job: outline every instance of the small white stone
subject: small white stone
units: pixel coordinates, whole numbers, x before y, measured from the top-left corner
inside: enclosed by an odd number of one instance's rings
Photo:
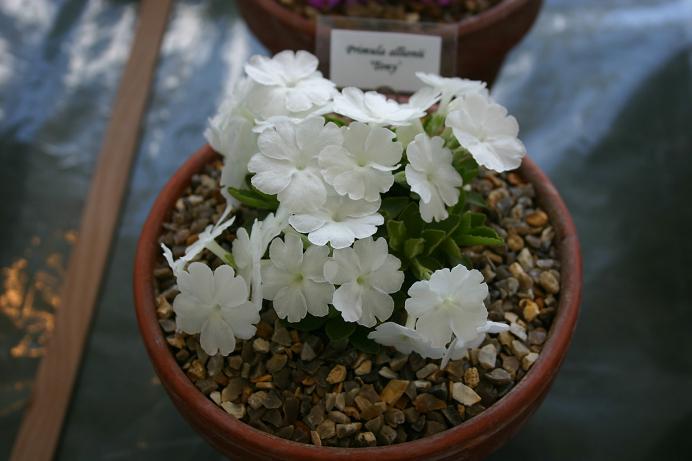
[[[237,404],[232,402],[223,402],[221,405],[225,411],[238,419],[244,418],[246,411],[245,405],[241,403]]]
[[[471,388],[460,382],[457,382],[452,384],[452,397],[457,401],[462,404],[466,406],[471,406],[481,401],[481,397]]]
[[[493,344],[488,344],[478,350],[478,360],[481,366],[485,369],[491,369],[495,368],[496,359],[497,357],[497,350]]]

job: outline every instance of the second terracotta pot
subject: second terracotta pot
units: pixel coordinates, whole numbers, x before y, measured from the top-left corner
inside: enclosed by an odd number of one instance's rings
[[[457,76],[493,83],[508,52],[526,35],[536,18],[542,4],[542,0],[503,0],[501,3],[481,13],[458,22]],[[236,0],[241,13],[252,31],[262,43],[273,53],[288,49],[315,51],[316,23],[300,15],[279,4],[276,0]]]

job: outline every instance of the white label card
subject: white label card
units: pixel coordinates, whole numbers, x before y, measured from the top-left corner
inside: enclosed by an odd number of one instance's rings
[[[389,87],[396,91],[413,92],[422,87],[422,82],[415,76],[415,72],[440,73],[440,65],[442,46],[442,38],[438,36],[417,34],[355,30],[332,29],[330,44],[330,77],[339,87],[354,86],[365,89],[373,89],[381,87]]]

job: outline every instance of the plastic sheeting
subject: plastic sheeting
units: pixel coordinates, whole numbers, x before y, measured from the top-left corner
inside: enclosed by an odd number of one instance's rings
[[[556,183],[574,216],[582,241],[585,283],[581,318],[568,356],[548,398],[518,436],[491,458],[546,460],[688,460],[692,449],[692,336],[689,332],[692,309],[692,242],[688,234],[692,224],[692,0],[548,0],[532,32],[510,56],[492,93],[519,119],[528,150]],[[50,333],[66,259],[78,225],[83,201],[120,75],[131,43],[137,10],[136,2],[96,0],[1,0],[0,9],[0,247],[0,460],[9,454],[46,336]],[[139,152],[103,292],[58,453],[57,460],[221,459],[178,415],[153,373],[136,328],[130,283],[136,237],[154,199],[167,179],[202,142],[204,123],[241,73],[246,57],[263,51],[238,17],[233,1],[177,1],[165,39]]]

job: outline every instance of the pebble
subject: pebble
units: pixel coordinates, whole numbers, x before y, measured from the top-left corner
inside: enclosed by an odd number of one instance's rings
[[[536,303],[532,300],[528,299],[524,299],[520,301],[519,305],[522,309],[522,314],[524,318],[527,322],[531,322],[540,314],[540,309]]]
[[[491,369],[495,368],[497,353],[495,346],[491,344],[487,344],[478,350],[478,360],[481,366],[486,369]]]
[[[396,430],[391,427],[385,424],[381,429],[378,435],[383,444],[390,445],[395,441],[398,435]]]
[[[527,215],[525,219],[528,224],[534,227],[542,227],[547,224],[549,219],[547,214],[541,210],[538,210],[534,212]]]
[[[343,382],[345,379],[347,374],[347,370],[345,366],[341,365],[336,365],[329,373],[326,378],[326,382],[330,384],[335,384]]]
[[[531,352],[527,354],[522,358],[522,368],[526,371],[528,371],[534,363],[535,363],[539,356],[539,354],[534,352]]]
[[[368,421],[364,424],[365,428],[369,431],[374,433],[378,433],[382,427],[384,423],[384,416],[381,415]]]
[[[285,354],[274,354],[266,363],[266,368],[267,372],[271,373],[275,373],[279,371],[287,364],[288,358]]]
[[[507,241],[507,245],[510,250],[515,252],[521,250],[524,246],[524,242],[522,238],[518,235],[514,233],[511,233],[507,238],[506,243]]]
[[[388,425],[395,427],[396,426],[405,423],[405,417],[404,412],[399,409],[393,408],[389,408],[384,414],[384,418]]]
[[[345,414],[340,411],[335,410],[328,412],[328,418],[338,424],[346,424],[350,422],[350,418]]]
[[[413,403],[417,412],[426,413],[431,411],[443,409],[447,406],[446,402],[437,398],[430,394],[424,393],[417,396]]]
[[[398,377],[397,373],[392,370],[388,367],[382,367],[378,372],[379,375],[387,379],[394,379],[398,378]]]
[[[221,397],[222,401],[234,401],[239,397],[242,392],[246,382],[243,378],[237,377],[230,379],[227,386],[223,389],[221,393]]]
[[[250,395],[248,399],[248,403],[252,409],[258,409],[262,407],[269,409],[273,409],[280,408],[283,403],[279,397],[274,392],[259,391]]]
[[[481,397],[471,388],[462,383],[457,382],[452,384],[452,398],[458,402],[466,406],[472,406],[481,401]]]
[[[325,419],[317,426],[316,431],[319,435],[321,440],[328,440],[336,436],[336,425],[334,421],[330,419]]]
[[[351,436],[357,433],[362,427],[362,423],[356,422],[357,423],[340,424],[336,424],[336,432],[337,438],[343,438]]]
[[[436,371],[439,370],[439,366],[434,363],[430,363],[425,366],[416,372],[416,377],[421,380],[426,378]]]
[[[375,435],[371,432],[360,432],[356,437],[356,441],[360,446],[367,447],[372,447],[376,446],[377,442]]]
[[[242,419],[246,413],[246,408],[244,404],[240,403],[237,404],[232,402],[222,402],[221,405],[224,410],[231,415],[238,419]]]
[[[393,379],[389,381],[380,394],[381,400],[390,405],[394,404],[395,402],[399,400],[406,390],[410,381]]]
[[[534,264],[533,256],[528,248],[523,248],[517,256],[517,260],[521,265],[525,271],[529,271],[533,268]]]
[[[321,438],[320,438],[319,434],[315,431],[311,431],[310,434],[312,443],[316,446],[322,446]]]
[[[430,436],[441,432],[447,429],[447,426],[443,423],[436,421],[427,420],[426,423],[425,436]]]
[[[522,358],[527,355],[530,351],[524,343],[518,340],[513,340],[511,344],[511,348],[514,355],[521,359]]]
[[[304,343],[303,343],[300,355],[300,359],[305,362],[307,362],[311,361],[316,358],[316,354],[312,347],[306,342]]]
[[[463,376],[464,381],[469,387],[474,388],[477,386],[480,381],[479,373],[477,368],[473,367],[467,369]]]
[[[485,377],[490,380],[494,383],[499,385],[503,385],[512,382],[512,377],[509,372],[502,368],[497,368],[486,374],[485,373]]]
[[[534,345],[542,345],[545,341],[547,334],[546,330],[542,328],[535,328],[537,329],[530,330],[528,334],[528,338],[529,344]]]
[[[274,327],[274,331],[272,337],[272,342],[279,344],[283,346],[288,347],[292,345],[292,340],[288,329],[283,326],[279,320],[276,320]]]
[[[545,271],[540,273],[539,279],[539,283],[548,293],[553,294],[557,294],[560,290],[560,283],[552,272],[548,271]]]
[[[356,376],[361,376],[369,374],[372,370],[372,361],[370,360],[364,360],[358,367],[354,369],[354,372]]]
[[[525,327],[517,323],[512,322],[510,325],[509,331],[515,336],[521,340],[524,341],[527,339],[527,335]]]
[[[270,343],[266,340],[262,338],[257,338],[253,341],[252,346],[253,344],[253,349],[255,352],[264,354],[269,352],[270,350]]]

